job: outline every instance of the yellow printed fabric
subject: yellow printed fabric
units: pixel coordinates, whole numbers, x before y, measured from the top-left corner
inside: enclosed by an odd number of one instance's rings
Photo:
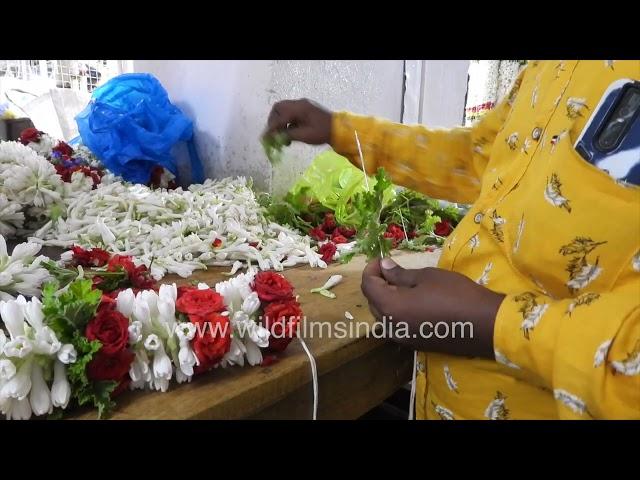
[[[441,130],[399,124],[343,112],[334,115],[331,140],[335,149],[360,167],[353,131],[358,131],[368,174],[383,166],[396,183],[440,199],[473,204],[471,210],[445,242],[439,266],[462,274],[490,289],[507,295],[496,317],[494,336],[495,361],[421,352],[418,357],[417,419],[640,419],[640,187],[623,183],[583,159],[572,147],[607,88],[619,79],[640,80],[640,61],[533,61],[523,70],[507,97],[473,127]]]

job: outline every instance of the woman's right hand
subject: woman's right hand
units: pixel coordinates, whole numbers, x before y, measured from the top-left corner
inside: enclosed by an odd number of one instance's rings
[[[278,102],[273,106],[268,118],[267,128],[263,136],[271,136],[279,132],[286,134],[289,140],[298,141],[312,145],[329,144],[331,139],[332,112],[316,103],[306,99],[299,100],[285,100]]]

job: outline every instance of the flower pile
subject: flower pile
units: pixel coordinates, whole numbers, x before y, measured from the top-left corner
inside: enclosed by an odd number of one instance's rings
[[[178,383],[189,382],[193,377],[219,367],[268,364],[295,339],[302,312],[291,285],[280,273],[258,272],[253,268],[211,288],[204,283],[188,286],[140,284],[129,260],[98,250],[87,250],[76,248],[67,268],[60,267],[54,275],[68,282],[68,273],[75,265],[78,275],[63,287],[59,281],[48,282],[43,289],[42,303],[36,297],[27,302],[23,296],[0,303],[0,410],[9,419],[27,419],[34,415],[60,414],[70,405],[93,405],[101,418],[114,406],[114,398],[128,389],[167,391],[173,379]],[[117,281],[95,283],[89,276],[94,278],[101,273],[121,273]],[[119,266],[113,270],[114,258]]]
[[[135,257],[136,263],[147,266],[155,279],[161,279],[167,272],[189,277],[195,269],[205,269],[209,266],[232,266],[232,273],[253,263],[263,270],[273,269],[277,270],[303,263],[324,268],[326,264],[319,253],[311,247],[310,238],[266,219],[263,208],[259,205],[249,183],[242,176],[235,179],[208,180],[203,184],[193,185],[187,190],[154,190],[142,185],[117,181],[82,194],[70,204],[64,215],[49,222],[33,236],[32,241],[67,248],[77,244],[86,248],[102,248],[110,252]]]
[[[289,192],[282,201],[275,201],[267,195],[261,200],[266,209],[268,218],[274,221],[305,232],[316,242],[323,261],[327,264],[336,259],[347,263],[356,252],[376,256],[390,248],[424,251],[430,251],[437,245],[441,245],[462,218],[464,210],[456,205],[438,201],[411,190],[403,189],[396,192],[384,170],[380,169],[375,178],[376,182],[372,191],[358,192],[341,207],[341,215],[310,195],[307,188],[295,193]],[[341,197],[338,189],[334,195],[327,198]],[[337,217],[343,218],[343,224],[338,224]]]
[[[335,217],[334,213],[328,212],[324,214],[323,222],[309,230],[308,235],[318,242],[318,251],[322,256],[322,260],[328,264],[335,258],[339,258],[341,253],[351,250],[354,245],[353,241],[356,234],[356,229],[352,227],[338,226]]]

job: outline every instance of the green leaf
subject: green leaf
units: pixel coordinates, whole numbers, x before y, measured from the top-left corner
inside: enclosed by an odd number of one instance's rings
[[[357,194],[354,198],[354,206],[362,220],[357,229],[358,233],[357,237],[359,250],[366,255],[368,259],[388,256],[391,246],[390,240],[383,237],[387,227],[386,223],[381,223],[381,216],[385,206],[385,193],[392,185],[383,168],[379,168],[375,176],[376,182],[372,191],[367,191]]]
[[[69,343],[77,332],[83,332],[86,325],[89,321],[94,316],[101,299],[101,290],[93,289],[91,280],[84,279],[73,281],[64,292],[59,293],[59,285],[57,281],[49,282],[44,285],[42,297],[43,311],[47,323],[62,342]]]
[[[282,132],[278,132],[274,134],[262,137],[261,142],[266,155],[272,165],[280,163],[282,159],[282,149],[289,144],[288,136]]]

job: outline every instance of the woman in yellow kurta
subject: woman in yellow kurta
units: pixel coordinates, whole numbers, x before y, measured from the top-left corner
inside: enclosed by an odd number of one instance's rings
[[[368,174],[383,166],[395,183],[437,198],[474,205],[444,245],[438,269],[405,270],[388,260],[370,262],[363,276],[363,289],[375,316],[389,315],[417,326],[424,321],[470,320],[474,325],[474,339],[412,340],[413,347],[422,351],[418,356],[417,419],[537,419],[640,418],[640,186],[623,183],[586,161],[572,147],[606,89],[617,79],[640,80],[640,61],[532,61],[520,75],[509,95],[474,127],[441,130],[399,124],[344,112],[334,114],[308,101],[284,101],[275,105],[270,116],[268,132],[285,130],[291,139],[315,144],[326,143],[360,166],[353,131],[358,131]]]

